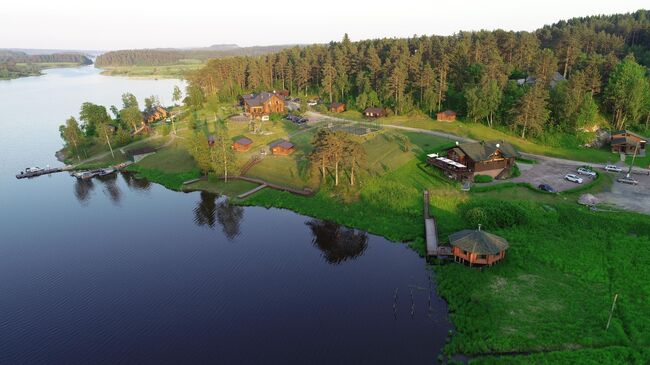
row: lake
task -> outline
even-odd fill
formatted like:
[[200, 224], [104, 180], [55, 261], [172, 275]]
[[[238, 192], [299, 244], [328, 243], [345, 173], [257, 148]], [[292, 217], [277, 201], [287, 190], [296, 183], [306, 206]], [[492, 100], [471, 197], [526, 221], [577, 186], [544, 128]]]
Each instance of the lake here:
[[387, 363], [422, 364], [435, 362], [450, 327], [445, 302], [438, 298], [424, 260], [404, 244], [283, 210], [230, 206], [225, 198], [206, 193], [177, 193], [125, 173], [82, 183], [64, 173], [17, 181], [13, 175], [27, 166], [58, 165], [53, 153], [62, 147], [57, 128], [71, 115], [76, 116], [83, 101], [119, 106], [121, 93], [132, 92], [140, 99], [157, 94], [165, 105], [170, 102], [173, 85], [185, 86], [180, 80], [141, 80], [103, 76], [91, 67], [45, 70], [44, 76], [0, 82], [0, 217], [0, 364], [177, 364], [181, 363], [258, 364], [370, 364]]

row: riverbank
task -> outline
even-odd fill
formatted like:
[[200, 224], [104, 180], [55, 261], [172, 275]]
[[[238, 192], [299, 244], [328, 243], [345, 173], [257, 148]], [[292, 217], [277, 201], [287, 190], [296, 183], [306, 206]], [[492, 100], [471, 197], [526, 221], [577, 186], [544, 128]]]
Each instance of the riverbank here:
[[[425, 164], [425, 155], [446, 146], [450, 140], [414, 132], [398, 132], [385, 129], [359, 138], [368, 154], [367, 166], [356, 187], [350, 187], [345, 179], [338, 188], [325, 182], [313, 197], [304, 197], [268, 189], [260, 191], [245, 199], [231, 198], [231, 204], [287, 209], [312, 217], [330, 221], [398, 241], [408, 242], [412, 249], [424, 255], [422, 190], [427, 189], [431, 192], [431, 213], [437, 220], [440, 243], [448, 244], [448, 235], [459, 230], [476, 228], [476, 223], [482, 223], [484, 228], [507, 239], [511, 246], [504, 261], [491, 268], [470, 268], [453, 262], [434, 266], [440, 294], [448, 303], [455, 330], [445, 350], [445, 356], [464, 355], [483, 363], [508, 363], [532, 356], [535, 362], [558, 359], [557, 364], [570, 362], [572, 349], [601, 352], [623, 346], [627, 353], [643, 356], [649, 343], [650, 320], [640, 314], [650, 311], [650, 303], [639, 299], [650, 292], [650, 285], [639, 278], [649, 275], [650, 252], [644, 250], [650, 242], [650, 223], [647, 216], [622, 211], [592, 211], [575, 203], [581, 193], [601, 191], [611, 185], [611, 179], [607, 174], [584, 186], [558, 194], [548, 194], [522, 184], [505, 184], [475, 188], [469, 192], [462, 192], [459, 185], [446, 179]], [[141, 161], [132, 168], [139, 176], [177, 190], [203, 190], [236, 196], [255, 187], [234, 182], [224, 183], [215, 178], [183, 186], [183, 182], [199, 176], [193, 160], [181, 143], [174, 143]], [[290, 157], [269, 156], [249, 171], [255, 176], [297, 187], [319, 183], [302, 172], [315, 128], [295, 126], [285, 121], [267, 124], [269, 136], [251, 136], [255, 144], [249, 153], [254, 154], [268, 142], [281, 137], [291, 140], [299, 150]], [[228, 129], [233, 136], [246, 135], [248, 125], [231, 122]], [[605, 330], [612, 299], [617, 293], [620, 297], [610, 328]], [[251, 155], [243, 154], [237, 156], [240, 163], [247, 162]], [[477, 211], [483, 219], [476, 222]]]

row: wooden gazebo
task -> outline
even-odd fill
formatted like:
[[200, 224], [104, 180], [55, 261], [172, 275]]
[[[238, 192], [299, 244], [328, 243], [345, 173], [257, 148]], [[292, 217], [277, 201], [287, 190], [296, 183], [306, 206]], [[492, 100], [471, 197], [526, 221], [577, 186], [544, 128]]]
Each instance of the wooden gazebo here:
[[506, 250], [509, 246], [508, 242], [503, 238], [493, 234], [483, 231], [479, 226], [479, 230], [463, 230], [450, 235], [449, 237], [450, 243], [453, 248], [452, 253], [456, 262], [468, 263], [471, 265], [486, 265], [490, 266], [504, 258]]

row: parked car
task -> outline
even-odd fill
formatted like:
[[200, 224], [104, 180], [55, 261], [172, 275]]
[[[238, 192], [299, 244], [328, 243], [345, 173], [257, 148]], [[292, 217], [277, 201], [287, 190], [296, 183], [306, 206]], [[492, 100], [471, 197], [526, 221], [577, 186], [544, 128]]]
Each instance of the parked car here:
[[541, 184], [537, 187], [541, 190], [544, 191], [551, 193], [555, 193], [557, 192], [553, 187], [548, 184]]
[[603, 168], [607, 171], [616, 172], [621, 172], [622, 170], [623, 169], [615, 165], [613, 165], [609, 164], [611, 165], [607, 165]]
[[617, 178], [617, 182], [622, 183], [633, 185], [638, 185], [639, 182], [636, 180], [632, 178], [628, 177], [619, 177], [621, 178]]
[[579, 184], [581, 184], [583, 183], [583, 179], [580, 177], [574, 174], [566, 174], [564, 178], [569, 181], [572, 182]]
[[579, 167], [577, 170], [578, 174], [585, 175], [592, 177], [596, 177], [597, 176], [596, 172], [592, 171], [590, 168], [584, 167]]

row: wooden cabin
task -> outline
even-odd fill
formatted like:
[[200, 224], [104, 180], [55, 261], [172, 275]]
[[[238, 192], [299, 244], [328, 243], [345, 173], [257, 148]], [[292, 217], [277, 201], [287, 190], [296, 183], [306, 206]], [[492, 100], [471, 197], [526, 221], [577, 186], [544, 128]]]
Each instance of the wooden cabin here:
[[295, 146], [290, 142], [282, 140], [272, 145], [271, 150], [272, 154], [275, 155], [286, 156], [291, 154], [296, 151], [295, 150]]
[[147, 123], [151, 123], [167, 118], [169, 115], [168, 111], [164, 108], [160, 106], [155, 106], [151, 111], [144, 114], [144, 121]]
[[386, 116], [386, 110], [382, 108], [371, 107], [364, 110], [364, 116], [373, 118]]
[[455, 121], [457, 115], [455, 111], [450, 110], [447, 110], [436, 113], [436, 119], [439, 121], [449, 121], [447, 122]]
[[235, 141], [232, 146], [233, 150], [239, 152], [244, 152], [250, 150], [252, 146], [253, 141], [248, 138], [244, 137]]
[[431, 165], [441, 170], [450, 177], [457, 180], [471, 180], [476, 174], [487, 175], [497, 178], [506, 174], [515, 163], [515, 158], [519, 155], [515, 148], [507, 142], [499, 141], [478, 142], [457, 144], [456, 146], [449, 149], [441, 156], [434, 154], [427, 155], [427, 162]]
[[483, 231], [479, 225], [479, 230], [463, 230], [455, 233], [449, 236], [450, 243], [452, 247], [452, 254], [456, 262], [467, 263], [471, 266], [476, 265], [486, 265], [491, 266], [505, 257], [505, 252], [509, 246], [508, 242], [502, 237]]
[[345, 111], [346, 105], [343, 103], [335, 102], [331, 104], [329, 108], [329, 111], [335, 113], [340, 113]]
[[251, 94], [243, 95], [240, 100], [245, 112], [255, 118], [257, 118], [274, 113], [283, 113], [285, 110], [285, 101], [275, 93], [263, 92], [256, 94]]
[[[616, 131], [612, 133], [611, 141], [610, 143], [612, 152], [617, 153], [622, 153], [630, 155], [636, 153], [641, 156], [645, 156], [645, 148], [647, 143], [647, 139], [639, 135], [626, 130], [622, 130], [620, 131]], [[638, 152], [637, 150], [638, 145]]]

